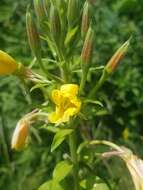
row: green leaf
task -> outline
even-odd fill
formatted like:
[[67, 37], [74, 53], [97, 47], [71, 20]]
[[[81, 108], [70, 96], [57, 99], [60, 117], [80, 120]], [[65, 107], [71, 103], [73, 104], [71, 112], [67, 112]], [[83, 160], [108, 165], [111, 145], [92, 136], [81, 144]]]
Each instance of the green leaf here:
[[65, 178], [70, 172], [72, 169], [73, 165], [70, 164], [66, 161], [61, 161], [61, 162], [57, 164], [55, 168], [53, 173], [53, 177], [54, 181], [59, 182]]
[[92, 100], [88, 99], [84, 101], [86, 102], [84, 103], [90, 103], [98, 105], [102, 107], [104, 107], [102, 103], [102, 102], [96, 100]]
[[38, 190], [64, 190], [61, 185], [57, 183], [53, 180], [50, 180], [46, 182], [39, 187]]
[[54, 126], [50, 126], [44, 125], [39, 128], [42, 129], [43, 129], [48, 131], [52, 133], [56, 133], [60, 131], [60, 129]]
[[54, 137], [51, 147], [51, 152], [53, 152], [65, 139], [67, 135], [71, 134], [73, 130], [71, 129], [60, 129], [62, 130], [58, 131]]
[[35, 85], [30, 89], [30, 93], [31, 92], [36, 89], [41, 88], [47, 86], [47, 84], [42, 84], [40, 83]]
[[78, 29], [78, 26], [76, 26], [76, 27], [68, 31], [67, 35], [66, 36], [65, 42], [64, 43], [66, 47], [71, 41], [75, 35]]
[[104, 183], [99, 183], [101, 184], [94, 184], [92, 190], [109, 190], [108, 186]]
[[[80, 185], [83, 189], [88, 190], [109, 190], [108, 186], [103, 182], [102, 183], [102, 179], [101, 179], [96, 176], [91, 176], [86, 179], [83, 179], [80, 183]], [[100, 180], [100, 182], [96, 182], [99, 181]]]
[[[93, 67], [89, 68], [89, 72], [95, 72], [93, 71], [103, 70], [104, 68], [104, 66], [100, 66], [98, 67]], [[78, 70], [74, 70], [71, 72], [76, 73], [81, 73], [82, 71], [82, 69], [76, 69]]]

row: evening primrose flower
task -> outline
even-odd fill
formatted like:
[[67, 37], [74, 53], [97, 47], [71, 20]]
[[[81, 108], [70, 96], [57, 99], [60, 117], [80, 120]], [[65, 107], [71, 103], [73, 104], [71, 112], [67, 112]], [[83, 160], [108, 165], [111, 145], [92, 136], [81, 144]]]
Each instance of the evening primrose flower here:
[[28, 135], [29, 135], [29, 130], [30, 124], [28, 120], [26, 119], [21, 119], [17, 124], [17, 125], [12, 137], [11, 148], [17, 150], [19, 150], [23, 149], [26, 144]]
[[56, 109], [54, 113], [49, 114], [49, 122], [57, 124], [57, 125], [64, 122], [68, 122], [70, 118], [71, 117], [75, 115], [80, 111], [81, 105], [81, 101], [77, 98], [78, 90], [78, 85], [74, 84], [65, 84], [61, 86], [60, 90], [56, 89], [52, 91], [52, 100], [55, 104], [56, 105]]
[[18, 68], [18, 64], [17, 63], [12, 57], [5, 52], [1, 50], [0, 51], [0, 75], [6, 75], [14, 73]]

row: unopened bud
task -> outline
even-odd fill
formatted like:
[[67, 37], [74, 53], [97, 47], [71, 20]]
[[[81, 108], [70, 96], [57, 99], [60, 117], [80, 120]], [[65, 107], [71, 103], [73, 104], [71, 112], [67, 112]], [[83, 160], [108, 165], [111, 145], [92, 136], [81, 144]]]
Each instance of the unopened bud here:
[[18, 68], [18, 63], [9, 55], [5, 52], [0, 50], [0, 75], [6, 75], [14, 73]]
[[29, 133], [29, 129], [30, 125], [28, 120], [24, 119], [21, 119], [18, 123], [12, 137], [11, 148], [16, 150], [20, 150], [24, 148], [26, 144], [27, 138]]
[[81, 58], [83, 63], [87, 64], [90, 60], [93, 46], [94, 34], [93, 29], [90, 27], [89, 27], [85, 40], [82, 51]]
[[54, 40], [58, 45], [60, 40], [61, 34], [61, 25], [60, 20], [59, 13], [56, 7], [52, 4], [51, 3], [50, 14], [50, 26], [51, 34]]
[[90, 6], [87, 0], [84, 5], [82, 19], [82, 25], [81, 32], [83, 37], [87, 32], [89, 27], [90, 18], [90, 14], [89, 16], [90, 12]]
[[75, 24], [77, 20], [79, 13], [79, 5], [80, 1], [78, 0], [69, 0], [68, 5], [68, 10], [67, 17], [69, 26], [72, 28]]
[[41, 58], [41, 47], [39, 34], [37, 30], [36, 24], [35, 24], [33, 19], [29, 11], [28, 13], [27, 11], [26, 16], [26, 25], [28, 37], [29, 43], [30, 46], [32, 51], [36, 58], [39, 58], [37, 59]]
[[113, 72], [114, 72], [117, 67], [119, 63], [123, 58], [125, 56], [125, 52], [126, 53], [130, 43], [129, 39], [128, 41], [125, 42], [115, 53], [111, 58], [105, 67], [105, 69], [107, 72], [109, 74]]
[[46, 15], [45, 13], [44, 2], [46, 0], [42, 1], [44, 0], [33, 0], [35, 12], [37, 17], [39, 21], [43, 19]]

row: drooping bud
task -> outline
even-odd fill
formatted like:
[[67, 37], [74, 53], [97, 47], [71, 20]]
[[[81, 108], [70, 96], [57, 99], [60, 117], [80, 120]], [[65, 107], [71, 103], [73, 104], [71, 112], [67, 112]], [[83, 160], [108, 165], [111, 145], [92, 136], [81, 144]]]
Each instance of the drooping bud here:
[[46, 0], [33, 0], [35, 12], [38, 19], [40, 22], [44, 17], [45, 19], [46, 14], [44, 6], [44, 1]]
[[89, 1], [86, 1], [83, 8], [82, 21], [81, 31], [83, 38], [84, 36], [87, 32], [89, 27], [90, 17], [90, 6], [88, 2]]
[[11, 148], [16, 150], [20, 150], [24, 148], [25, 147], [29, 132], [29, 128], [30, 126], [29, 121], [25, 119], [21, 119], [18, 123], [12, 137]]
[[32, 17], [30, 12], [27, 12], [26, 15], [26, 24], [27, 32], [29, 43], [30, 46], [33, 53], [37, 59], [40, 59], [41, 57], [41, 47], [39, 33], [38, 33], [36, 25]]
[[9, 55], [5, 52], [0, 50], [0, 75], [8, 75], [14, 73], [18, 68], [18, 63]]
[[106, 70], [108, 74], [110, 74], [115, 71], [115, 70], [117, 67], [119, 63], [123, 58], [125, 56], [125, 52], [126, 53], [130, 43], [129, 39], [128, 41], [125, 42], [115, 53], [111, 58], [105, 67], [105, 71]]
[[56, 5], [51, 4], [50, 13], [50, 28], [51, 34], [54, 40], [57, 44], [59, 44], [61, 35], [61, 25], [60, 20], [59, 13], [56, 7], [54, 6]]
[[93, 46], [94, 34], [93, 29], [90, 27], [89, 27], [85, 40], [82, 51], [81, 55], [82, 63], [86, 64], [89, 63], [91, 56]]
[[133, 155], [126, 161], [126, 164], [129, 170], [133, 181], [135, 186], [136, 190], [142, 190], [143, 188], [143, 160], [139, 159], [137, 156]]
[[77, 20], [79, 13], [79, 0], [69, 0], [68, 5], [68, 11], [67, 15], [68, 23], [71, 28], [74, 26]]

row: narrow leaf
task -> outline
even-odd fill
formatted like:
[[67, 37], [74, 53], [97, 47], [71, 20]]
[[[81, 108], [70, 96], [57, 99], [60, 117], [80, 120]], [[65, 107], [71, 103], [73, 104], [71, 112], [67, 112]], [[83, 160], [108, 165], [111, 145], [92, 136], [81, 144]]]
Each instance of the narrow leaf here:
[[65, 139], [67, 135], [71, 134], [73, 130], [71, 129], [64, 129], [59, 131], [58, 131], [54, 137], [51, 147], [51, 152], [53, 152]]

